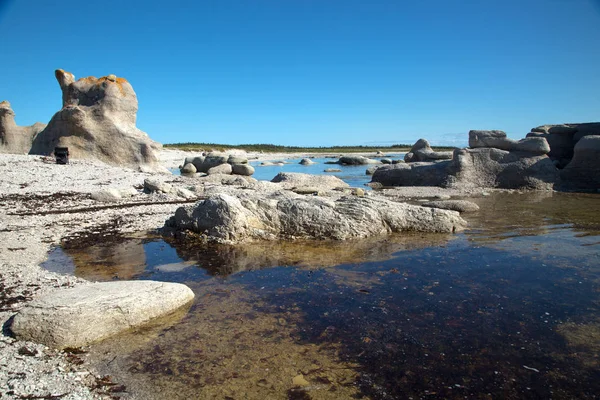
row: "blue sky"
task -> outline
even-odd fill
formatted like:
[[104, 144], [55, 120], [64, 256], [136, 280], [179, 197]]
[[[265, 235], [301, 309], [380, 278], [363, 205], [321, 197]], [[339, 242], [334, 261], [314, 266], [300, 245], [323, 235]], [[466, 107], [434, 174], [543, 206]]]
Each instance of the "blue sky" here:
[[411, 143], [424, 136], [433, 144], [466, 145], [469, 129], [504, 129], [512, 138], [521, 138], [534, 126], [550, 123], [600, 121], [600, 0], [412, 0], [330, 0], [98, 1], [0, 0], [0, 24], [2, 43], [0, 50], [0, 100], [10, 100], [20, 125], [47, 122], [61, 106], [61, 94], [53, 72], [60, 67], [80, 77], [114, 74], [130, 80], [139, 99], [138, 126], [158, 142], [268, 143], [288, 145], [355, 145]]

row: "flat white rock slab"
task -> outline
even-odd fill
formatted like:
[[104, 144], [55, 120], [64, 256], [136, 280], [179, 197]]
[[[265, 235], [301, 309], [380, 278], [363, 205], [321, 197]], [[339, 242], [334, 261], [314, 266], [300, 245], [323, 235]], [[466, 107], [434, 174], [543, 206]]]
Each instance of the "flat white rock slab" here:
[[79, 347], [108, 337], [122, 331], [142, 325], [153, 319], [170, 313], [192, 301], [195, 295], [190, 288], [182, 284], [151, 281], [118, 281], [114, 282], [96, 283], [49, 293], [31, 302], [15, 316], [11, 329], [19, 339], [42, 343], [53, 348]]

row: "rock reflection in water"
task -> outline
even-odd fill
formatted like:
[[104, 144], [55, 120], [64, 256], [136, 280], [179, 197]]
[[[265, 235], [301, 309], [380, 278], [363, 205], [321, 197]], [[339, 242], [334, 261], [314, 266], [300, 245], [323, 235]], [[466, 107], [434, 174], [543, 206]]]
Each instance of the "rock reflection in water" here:
[[52, 265], [66, 265], [63, 250], [73, 261], [74, 275], [91, 280], [136, 279], [141, 278], [183, 281], [206, 279], [211, 275], [224, 277], [243, 271], [250, 271], [279, 266], [297, 266], [305, 268], [319, 268], [333, 266], [344, 263], [356, 263], [389, 259], [394, 252], [444, 244], [456, 236], [445, 234], [406, 233], [352, 241], [332, 241], [260, 242], [242, 245], [198, 244], [171, 240], [167, 243], [159, 239], [119, 238], [83, 248], [71, 247], [62, 250], [58, 249], [50, 256], [50, 261], [45, 264], [46, 268], [53, 269]]

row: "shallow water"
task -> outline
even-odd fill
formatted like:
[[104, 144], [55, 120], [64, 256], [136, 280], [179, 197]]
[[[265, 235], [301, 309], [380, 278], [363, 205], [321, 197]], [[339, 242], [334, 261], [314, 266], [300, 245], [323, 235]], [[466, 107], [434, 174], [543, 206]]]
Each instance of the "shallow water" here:
[[498, 193], [476, 199], [482, 210], [469, 216], [470, 230], [456, 235], [400, 235], [346, 243], [313, 242], [209, 247], [179, 247], [156, 238], [118, 240], [83, 249], [69, 248], [54, 251], [49, 261], [72, 259], [71, 267], [75, 274], [89, 279], [154, 279], [187, 283], [196, 292], [196, 300], [188, 313], [92, 346], [91, 356], [105, 374], [119, 374], [129, 391], [145, 398], [290, 399], [521, 398], [596, 398], [600, 390], [600, 196], [558, 193]]
[[[337, 161], [337, 158], [322, 158], [316, 157], [310, 159], [316, 164], [306, 165], [299, 164], [302, 158], [296, 158], [281, 160], [270, 160], [273, 161], [283, 161], [283, 165], [260, 166], [262, 161], [252, 160], [248, 163], [255, 168], [255, 173], [251, 176], [258, 180], [264, 180], [271, 181], [279, 172], [295, 172], [316, 175], [331, 175], [336, 176], [346, 182], [352, 187], [363, 187], [371, 181], [371, 176], [366, 174], [366, 170], [371, 165], [363, 165], [355, 166], [332, 164], [326, 164], [326, 162], [332, 162]], [[386, 154], [385, 158], [389, 158], [393, 160], [403, 160], [405, 153]], [[324, 172], [325, 169], [340, 169], [340, 172]], [[175, 169], [171, 171], [175, 174], [180, 174], [179, 169]], [[373, 157], [371, 158], [379, 161], [382, 157]]]

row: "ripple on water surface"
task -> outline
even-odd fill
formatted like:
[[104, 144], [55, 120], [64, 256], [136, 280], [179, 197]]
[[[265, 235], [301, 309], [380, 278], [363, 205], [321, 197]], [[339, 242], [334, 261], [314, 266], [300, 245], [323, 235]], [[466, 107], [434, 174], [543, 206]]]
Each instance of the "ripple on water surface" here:
[[408, 398], [595, 398], [600, 391], [600, 261], [600, 196], [550, 193], [517, 194], [512, 192], [476, 199], [482, 210], [469, 217], [472, 229], [458, 235], [399, 235], [347, 243], [263, 243], [245, 246], [181, 246], [155, 238], [119, 240], [81, 249], [71, 245], [52, 253], [48, 265], [61, 256], [70, 260], [75, 274], [90, 279], [155, 279], [186, 282], [198, 296], [190, 311], [164, 322], [104, 341], [90, 349], [102, 372], [118, 374], [130, 391], [151, 398], [283, 399]]

